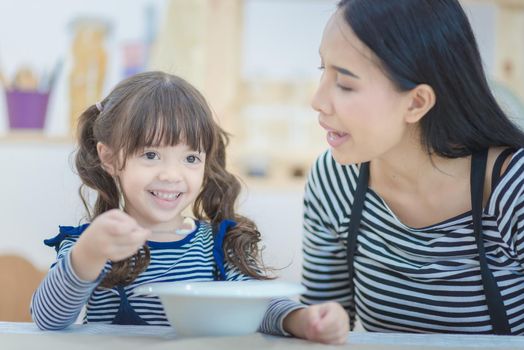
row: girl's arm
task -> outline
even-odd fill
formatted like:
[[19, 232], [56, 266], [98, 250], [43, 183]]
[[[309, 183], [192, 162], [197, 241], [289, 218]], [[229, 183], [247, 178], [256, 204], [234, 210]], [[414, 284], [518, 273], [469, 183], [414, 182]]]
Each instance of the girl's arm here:
[[47, 275], [33, 295], [30, 308], [33, 320], [40, 329], [45, 330], [56, 330], [65, 328], [74, 323], [83, 307], [98, 284], [107, 271], [106, 267], [95, 281], [85, 281], [79, 278], [75, 273], [71, 264], [71, 248], [75, 242], [68, 240], [64, 241], [58, 253], [58, 260], [51, 268]]
[[[34, 322], [42, 329], [62, 329], [74, 323], [84, 305], [93, 291], [108, 271], [110, 267], [109, 260], [118, 261], [132, 255], [142, 246], [151, 232], [142, 228], [127, 214], [119, 210], [111, 210], [99, 215], [83, 232], [76, 232], [75, 238], [67, 238], [60, 243], [52, 242], [60, 245], [57, 261], [50, 271], [33, 296], [31, 304], [31, 312]], [[63, 240], [65, 232], [61, 232], [58, 237]]]

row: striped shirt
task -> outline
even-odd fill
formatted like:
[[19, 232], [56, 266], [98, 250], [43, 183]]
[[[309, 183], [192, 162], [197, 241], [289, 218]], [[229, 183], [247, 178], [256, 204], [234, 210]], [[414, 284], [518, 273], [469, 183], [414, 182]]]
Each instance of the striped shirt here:
[[[108, 289], [97, 286], [111, 268], [110, 262], [107, 263], [97, 280], [93, 282], [82, 281], [73, 270], [70, 258], [71, 249], [88, 224], [78, 227], [60, 227], [60, 233], [54, 238], [46, 241], [46, 244], [55, 246], [57, 250], [57, 261], [52, 265], [48, 274], [33, 296], [31, 303], [31, 311], [34, 322], [42, 329], [51, 330], [62, 329], [74, 323], [85, 304], [86, 307], [84, 323], [98, 322], [103, 323], [111, 323], [117, 314], [121, 300], [117, 288]], [[217, 272], [217, 266], [213, 254], [213, 232], [211, 226], [207, 223], [199, 221], [195, 230], [183, 239], [175, 242], [158, 242], [148, 241], [151, 257], [149, 266], [130, 285], [123, 287], [130, 305], [143, 321], [150, 325], [170, 326], [158, 297], [133, 294], [134, 288], [147, 283], [183, 281], [213, 281]], [[296, 302], [286, 299], [274, 299], [269, 305], [259, 330], [265, 333], [284, 335], [282, 324], [283, 320], [290, 312], [303, 306]], [[225, 281], [238, 281], [251, 279], [236, 268], [224, 262]]]
[[[328, 150], [319, 157], [309, 176], [304, 197], [303, 282], [309, 291], [301, 297], [304, 303], [311, 304], [332, 300], [340, 302], [348, 312], [353, 327], [357, 315], [365, 329], [379, 332], [492, 333], [481, 279], [478, 254], [473, 231], [473, 220], [471, 211], [427, 227], [413, 228], [403, 224], [380, 197], [370, 188], [366, 194], [354, 260], [354, 281], [348, 281], [348, 264], [346, 258], [346, 245], [349, 219], [359, 171], [359, 166], [337, 164]], [[524, 149], [519, 149], [513, 155], [506, 171], [494, 187], [482, 214], [483, 236], [488, 264], [496, 280], [504, 302], [513, 334], [524, 334]], [[354, 282], [354, 296], [351, 287]]]

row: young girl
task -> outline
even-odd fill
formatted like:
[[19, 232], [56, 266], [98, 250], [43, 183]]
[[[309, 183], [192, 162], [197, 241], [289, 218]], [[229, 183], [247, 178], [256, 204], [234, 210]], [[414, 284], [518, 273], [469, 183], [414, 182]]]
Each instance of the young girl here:
[[[89, 198], [81, 190], [81, 197], [88, 210], [91, 223], [76, 227], [60, 227], [59, 235], [44, 242], [56, 248], [58, 256], [45, 279], [34, 294], [31, 309], [34, 321], [41, 329], [61, 329], [73, 323], [86, 303], [87, 307], [84, 322], [145, 325], [169, 325], [159, 298], [133, 295], [133, 290], [140, 285], [152, 282], [266, 279], [259, 261], [258, 243], [261, 237], [252, 221], [235, 213], [234, 207], [240, 188], [238, 180], [225, 169], [225, 134], [215, 122], [204, 98], [189, 84], [180, 78], [160, 72], [149, 72], [136, 75], [122, 82], [101, 102], [88, 108], [81, 116], [79, 122], [79, 148], [76, 155], [76, 167], [84, 185], [97, 192], [92, 212], [87, 205]], [[261, 327], [261, 331], [276, 334], [287, 334], [281, 324], [288, 313], [303, 306], [290, 300], [280, 299], [272, 301]], [[195, 220], [184, 218], [181, 212], [191, 204]]]
[[[382, 332], [422, 332], [524, 334], [524, 135], [508, 118], [496, 102], [488, 86], [475, 40], [466, 15], [457, 0], [341, 0], [338, 9], [326, 25], [320, 47], [322, 75], [313, 103], [331, 149], [319, 157], [309, 176], [304, 203], [304, 283], [308, 290], [302, 300], [309, 304], [330, 300], [342, 303], [354, 323], [356, 315], [367, 330]], [[306, 311], [302, 309], [289, 314], [290, 321]]]

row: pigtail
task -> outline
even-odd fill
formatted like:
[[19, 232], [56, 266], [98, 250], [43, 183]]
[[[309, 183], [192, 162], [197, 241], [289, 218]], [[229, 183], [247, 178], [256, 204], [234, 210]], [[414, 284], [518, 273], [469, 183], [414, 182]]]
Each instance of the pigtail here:
[[[91, 221], [100, 214], [114, 208], [118, 208], [118, 195], [116, 187], [112, 178], [103, 168], [97, 152], [97, 144], [98, 140], [94, 134], [95, 121], [100, 113], [96, 105], [91, 106], [80, 116], [77, 130], [78, 146], [75, 159], [75, 165], [82, 182], [79, 193], [83, 203], [88, 213], [88, 219]], [[91, 212], [86, 193], [86, 186], [97, 192], [97, 199]]]
[[[111, 209], [119, 208], [119, 193], [114, 179], [108, 172], [103, 169], [97, 150], [97, 144], [100, 139], [100, 135], [96, 135], [96, 130], [112, 130], [103, 126], [96, 125], [97, 120], [101, 114], [100, 110], [102, 106], [92, 105], [80, 116], [77, 130], [78, 146], [75, 159], [75, 163], [78, 174], [82, 180], [82, 184], [79, 189], [79, 195], [88, 214], [88, 218], [91, 222], [99, 215]], [[111, 288], [117, 285], [129, 285], [140, 273], [146, 269], [150, 261], [150, 250], [145, 244], [136, 254], [124, 260], [112, 263], [112, 268], [100, 284], [100, 287]], [[89, 208], [86, 186], [97, 192], [97, 196], [92, 212]], [[103, 124], [102, 120], [99, 124]], [[109, 135], [106, 139], [110, 139]]]
[[196, 217], [202, 218], [201, 211], [210, 221], [215, 233], [221, 221], [225, 219], [234, 219], [238, 224], [227, 232], [223, 244], [226, 260], [238, 269], [244, 274], [257, 279], [271, 279], [267, 275], [267, 269], [263, 266], [259, 246], [261, 235], [253, 221], [235, 213], [235, 204], [241, 190], [240, 182], [235, 176], [226, 170], [226, 154], [225, 150], [228, 139], [227, 134], [219, 128], [216, 139], [218, 140], [214, 153], [206, 158], [207, 174], [203, 184], [203, 189], [195, 201], [193, 210]]

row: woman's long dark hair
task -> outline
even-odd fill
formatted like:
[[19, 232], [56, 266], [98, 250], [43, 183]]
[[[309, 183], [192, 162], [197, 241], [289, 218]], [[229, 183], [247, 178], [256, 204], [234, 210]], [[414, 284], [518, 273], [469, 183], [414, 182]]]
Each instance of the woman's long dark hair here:
[[436, 95], [436, 104], [420, 122], [422, 142], [429, 153], [451, 158], [462, 157], [493, 146], [523, 147], [524, 143], [524, 133], [509, 120], [496, 101], [489, 87], [482, 65], [481, 59], [471, 26], [463, 9], [457, 0], [341, 0], [338, 5], [347, 23], [356, 35], [374, 54], [378, 58], [383, 69], [400, 91], [407, 91], [422, 83], [432, 87]]
[[[222, 220], [231, 219], [236, 221], [237, 225], [228, 231], [224, 240], [224, 250], [226, 259], [245, 274], [260, 279], [266, 279], [261, 261], [259, 248], [260, 234], [253, 222], [235, 212], [235, 203], [241, 189], [238, 179], [226, 170], [226, 157], [225, 150], [228, 139], [227, 135], [214, 120], [210, 108], [202, 95], [190, 84], [178, 77], [162, 72], [147, 72], [132, 76], [118, 84], [114, 89], [101, 103], [102, 113], [95, 104], [88, 108], [80, 117], [78, 127], [78, 137], [79, 147], [75, 157], [76, 168], [83, 184], [79, 191], [90, 220], [111, 209], [119, 207], [119, 196], [115, 180], [103, 168], [97, 153], [97, 143], [101, 142], [122, 155], [123, 164], [119, 164], [115, 158], [115, 165], [123, 169], [125, 165], [125, 159], [146, 147], [165, 145], [175, 145], [182, 141], [194, 149], [206, 153], [206, 159], [203, 186], [193, 206], [193, 214], [197, 219], [210, 221], [215, 231]], [[116, 285], [128, 285], [149, 265], [149, 250], [146, 244], [137, 254], [123, 261], [114, 262], [111, 270], [102, 282], [101, 286], [110, 288]], [[96, 201], [91, 211], [84, 190], [84, 185], [97, 192]]]

